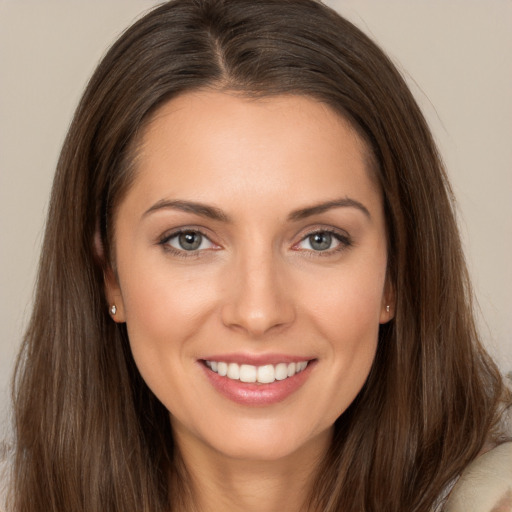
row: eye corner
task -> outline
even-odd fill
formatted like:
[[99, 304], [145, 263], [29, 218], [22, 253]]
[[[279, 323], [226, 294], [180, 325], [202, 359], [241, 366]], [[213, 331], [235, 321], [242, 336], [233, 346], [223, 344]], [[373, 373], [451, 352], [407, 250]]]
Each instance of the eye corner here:
[[187, 226], [169, 231], [159, 237], [155, 244], [159, 246], [166, 252], [179, 257], [199, 257], [203, 252], [217, 251], [223, 248], [212, 240], [212, 236], [204, 232], [205, 231], [196, 227]]
[[[319, 227], [310, 230], [300, 235], [300, 239], [292, 245], [291, 249], [298, 252], [303, 251], [310, 255], [319, 256], [328, 256], [343, 252], [354, 245], [352, 238], [346, 231], [329, 227]], [[316, 236], [320, 238], [314, 242], [312, 240]], [[309, 244], [309, 247], [302, 247], [303, 244]]]

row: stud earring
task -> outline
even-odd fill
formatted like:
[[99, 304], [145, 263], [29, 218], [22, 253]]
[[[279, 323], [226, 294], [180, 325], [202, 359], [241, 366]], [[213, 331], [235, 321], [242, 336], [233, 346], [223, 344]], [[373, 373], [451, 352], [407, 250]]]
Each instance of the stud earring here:
[[386, 305], [386, 312], [388, 312], [389, 314], [390, 310], [390, 305]]
[[117, 309], [115, 304], [111, 306], [110, 311], [110, 312], [113, 316], [116, 315]]

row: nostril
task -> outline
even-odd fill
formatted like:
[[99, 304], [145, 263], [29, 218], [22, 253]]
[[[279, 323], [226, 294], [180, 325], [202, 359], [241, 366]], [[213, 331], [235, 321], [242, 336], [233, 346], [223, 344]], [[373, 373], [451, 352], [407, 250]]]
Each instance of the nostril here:
[[252, 336], [262, 336], [271, 331], [276, 333], [276, 330], [283, 329], [290, 325], [295, 320], [295, 312], [292, 304], [285, 301], [274, 301], [271, 296], [268, 300], [251, 300], [247, 297], [234, 301], [224, 305], [222, 312], [222, 321], [227, 327], [244, 331]]

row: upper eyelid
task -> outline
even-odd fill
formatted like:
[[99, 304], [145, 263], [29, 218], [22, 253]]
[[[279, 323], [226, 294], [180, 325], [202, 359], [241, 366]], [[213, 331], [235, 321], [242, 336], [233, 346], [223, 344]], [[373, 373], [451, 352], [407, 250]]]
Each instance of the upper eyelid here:
[[[202, 230], [197, 228], [182, 227], [170, 231], [158, 238], [156, 244], [162, 248], [167, 253], [172, 254], [176, 257], [194, 259], [205, 255], [205, 253], [218, 250], [222, 247], [211, 239], [213, 238], [209, 236]], [[213, 247], [201, 249], [188, 250], [175, 247], [170, 243], [171, 240], [179, 236], [179, 235], [188, 232], [198, 233], [206, 239]]]
[[179, 235], [183, 233], [191, 232], [195, 232], [200, 234], [205, 237], [213, 243], [217, 243], [212, 240], [212, 236], [208, 232], [208, 230], [198, 226], [184, 226], [182, 227], [176, 228], [165, 231], [164, 233], [158, 236], [158, 242], [163, 243], [174, 237]]
[[[297, 251], [299, 250], [307, 253], [311, 252], [318, 256], [326, 256], [335, 253], [353, 246], [354, 244], [352, 236], [346, 231], [338, 228], [330, 227], [323, 227], [325, 228], [318, 227], [318, 228], [310, 230], [300, 236], [299, 240], [293, 243], [292, 249]], [[337, 245], [336, 247], [328, 249], [324, 251], [316, 251], [312, 249], [300, 249], [297, 247], [308, 238], [317, 233], [330, 233], [337, 240], [341, 248]]]
[[332, 226], [322, 226], [318, 225], [314, 226], [309, 226], [301, 230], [294, 236], [295, 240], [297, 237], [299, 242], [306, 238], [316, 233], [329, 233], [343, 238], [352, 239], [352, 237], [348, 231], [344, 229], [339, 228]]
[[[294, 235], [295, 242], [293, 242], [292, 247], [303, 241], [308, 237], [317, 233], [329, 233], [336, 237], [338, 240], [342, 241], [344, 240], [353, 243], [352, 237], [347, 230], [331, 226], [325, 226], [317, 225], [304, 228]], [[187, 232], [197, 232], [209, 240], [213, 244], [222, 248], [222, 244], [214, 240], [215, 237], [209, 234], [209, 230], [200, 226], [194, 225], [189, 226], [183, 226], [166, 231], [166, 232], [158, 237], [157, 243], [161, 244], [165, 244], [172, 238]]]

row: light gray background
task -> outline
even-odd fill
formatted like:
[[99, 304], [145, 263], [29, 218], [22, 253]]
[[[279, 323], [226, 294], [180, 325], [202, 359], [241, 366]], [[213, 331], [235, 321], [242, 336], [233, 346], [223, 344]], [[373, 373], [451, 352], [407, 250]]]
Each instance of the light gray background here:
[[[460, 224], [477, 298], [482, 312], [480, 322], [486, 343], [504, 372], [512, 369], [512, 67], [512, 2], [507, 0], [332, 0], [326, 2], [357, 24], [386, 50], [404, 73], [432, 128], [445, 160], [459, 203]], [[45, 215], [53, 172], [63, 138], [84, 85], [105, 50], [128, 24], [157, 2], [138, 0], [0, 0], [0, 429], [5, 428], [8, 406], [8, 385], [15, 355], [28, 317]]]

